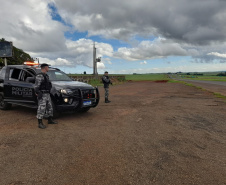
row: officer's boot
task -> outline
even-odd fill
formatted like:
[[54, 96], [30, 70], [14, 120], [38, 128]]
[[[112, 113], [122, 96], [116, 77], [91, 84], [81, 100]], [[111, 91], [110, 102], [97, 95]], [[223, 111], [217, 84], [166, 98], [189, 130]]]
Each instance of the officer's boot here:
[[105, 98], [105, 103], [109, 103], [111, 102], [107, 99], [109, 98]]
[[38, 127], [42, 129], [45, 129], [47, 127], [43, 124], [42, 119], [38, 119]]
[[48, 117], [48, 124], [57, 124], [57, 122], [53, 121], [52, 117], [50, 117], [52, 116]]

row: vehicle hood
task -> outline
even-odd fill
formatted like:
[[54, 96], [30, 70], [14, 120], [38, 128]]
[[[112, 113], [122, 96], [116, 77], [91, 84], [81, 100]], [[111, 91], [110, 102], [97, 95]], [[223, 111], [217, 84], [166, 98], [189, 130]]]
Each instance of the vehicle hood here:
[[77, 81], [51, 81], [51, 82], [54, 88], [55, 87], [57, 89], [79, 89], [77, 88], [84, 89], [94, 89], [94, 87], [86, 83], [81, 82]]

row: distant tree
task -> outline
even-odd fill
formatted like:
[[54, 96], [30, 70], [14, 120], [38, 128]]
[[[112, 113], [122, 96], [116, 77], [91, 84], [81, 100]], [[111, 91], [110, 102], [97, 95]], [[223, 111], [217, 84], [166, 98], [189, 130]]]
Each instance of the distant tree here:
[[203, 74], [201, 73], [194, 73], [194, 75], [199, 76], [203, 76]]
[[222, 72], [216, 75], [217, 76], [226, 76], [226, 72]]

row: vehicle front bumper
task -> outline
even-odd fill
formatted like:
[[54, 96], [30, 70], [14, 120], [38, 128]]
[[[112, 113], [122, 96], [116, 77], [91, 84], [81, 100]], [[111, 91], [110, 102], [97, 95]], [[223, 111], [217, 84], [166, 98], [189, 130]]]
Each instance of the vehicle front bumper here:
[[[94, 90], [95, 92], [95, 98], [87, 98], [83, 97], [83, 91], [87, 91], [86, 90], [80, 89], [78, 89], [78, 96], [76, 96], [62, 95], [63, 102], [66, 99], [68, 99], [68, 103], [57, 104], [56, 106], [57, 110], [73, 110], [87, 108], [87, 107], [92, 108], [96, 107], [99, 103], [100, 96], [99, 91], [97, 87], [96, 86]], [[86, 105], [87, 104], [83, 103], [86, 102], [91, 103]], [[70, 102], [71, 100], [71, 104]]]

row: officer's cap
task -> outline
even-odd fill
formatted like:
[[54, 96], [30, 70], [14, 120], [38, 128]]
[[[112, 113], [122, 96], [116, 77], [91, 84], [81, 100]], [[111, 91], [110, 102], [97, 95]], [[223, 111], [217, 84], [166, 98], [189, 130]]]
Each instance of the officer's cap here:
[[42, 68], [48, 66], [49, 68], [49, 65], [45, 63], [43, 63], [43, 65], [42, 63], [40, 67]]

